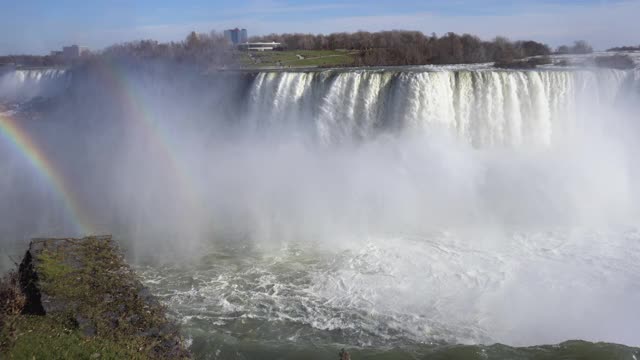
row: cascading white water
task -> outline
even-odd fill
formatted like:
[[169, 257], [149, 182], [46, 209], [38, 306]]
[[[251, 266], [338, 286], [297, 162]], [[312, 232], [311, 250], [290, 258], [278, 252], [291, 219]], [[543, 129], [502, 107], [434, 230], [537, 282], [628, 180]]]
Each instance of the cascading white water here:
[[68, 88], [71, 78], [71, 73], [65, 69], [58, 69], [46, 68], [44, 69], [21, 69], [9, 71], [0, 74], [0, 100], [23, 101], [31, 99], [39, 96], [46, 97], [54, 96]]
[[476, 147], [503, 145], [515, 146], [525, 143], [547, 145], [572, 127], [576, 120], [586, 116], [593, 108], [584, 104], [612, 105], [623, 89], [623, 85], [637, 74], [633, 72], [612, 70], [592, 71], [433, 71], [429, 72], [401, 71], [329, 71], [319, 72], [264, 72], [257, 75], [251, 90], [249, 107], [250, 117], [254, 124], [262, 124], [261, 128], [285, 124], [314, 129], [316, 137], [325, 143], [339, 143], [344, 140], [365, 139], [382, 128], [388, 128], [413, 132], [428, 132], [435, 129], [445, 129]]

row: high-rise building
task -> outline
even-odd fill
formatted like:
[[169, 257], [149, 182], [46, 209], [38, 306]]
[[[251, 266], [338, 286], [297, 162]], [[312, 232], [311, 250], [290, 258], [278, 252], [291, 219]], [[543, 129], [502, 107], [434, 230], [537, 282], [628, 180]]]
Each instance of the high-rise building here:
[[245, 29], [240, 29], [237, 28], [233, 29], [229, 29], [224, 31], [224, 35], [227, 40], [231, 43], [235, 45], [247, 42], [248, 38], [247, 30]]
[[240, 36], [240, 43], [244, 43], [248, 42], [248, 34], [246, 29], [241, 29]]

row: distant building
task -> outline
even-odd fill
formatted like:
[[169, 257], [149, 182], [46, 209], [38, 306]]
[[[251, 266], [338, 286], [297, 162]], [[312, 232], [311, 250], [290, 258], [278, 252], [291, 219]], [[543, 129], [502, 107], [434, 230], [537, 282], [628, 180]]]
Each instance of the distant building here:
[[224, 35], [227, 40], [228, 41], [234, 45], [238, 45], [238, 44], [247, 42], [248, 38], [248, 34], [246, 29], [240, 29], [237, 28], [233, 29], [229, 29], [224, 31]]
[[240, 32], [240, 43], [244, 43], [248, 42], [248, 34], [246, 29], [242, 29]]
[[68, 59], [72, 59], [80, 56], [80, 51], [79, 46], [75, 45], [64, 47], [63, 48], [62, 53], [64, 57]]
[[70, 45], [72, 46], [63, 47], [62, 54], [66, 59], [72, 59], [87, 55], [89, 54], [89, 49], [86, 47], [75, 45]]
[[238, 44], [238, 46], [241, 50], [254, 51], [272, 51], [276, 49], [281, 48], [281, 43], [275, 42], [257, 42], [253, 43], [245, 42], [246, 43]]
[[233, 29], [225, 30], [224, 33], [226, 40], [234, 45], [239, 43], [240, 42], [239, 38], [240, 36], [240, 30], [236, 28], [237, 29]]

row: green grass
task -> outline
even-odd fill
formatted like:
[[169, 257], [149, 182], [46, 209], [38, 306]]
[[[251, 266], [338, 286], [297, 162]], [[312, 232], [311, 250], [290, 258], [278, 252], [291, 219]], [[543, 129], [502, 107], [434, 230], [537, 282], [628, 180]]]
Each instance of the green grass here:
[[[318, 67], [341, 66], [347, 66], [352, 65], [354, 61], [353, 54], [355, 53], [342, 50], [301, 50], [299, 51], [284, 51], [246, 52], [240, 53], [240, 63], [244, 66], [250, 68], [273, 67], [281, 67], [285, 68], [292, 67]], [[300, 59], [297, 55], [301, 56], [305, 59]]]
[[138, 339], [133, 338], [126, 341], [122, 339], [115, 340], [105, 337], [83, 337], [78, 330], [53, 317], [45, 316], [21, 316], [16, 323], [16, 333], [12, 348], [7, 355], [8, 359], [53, 359], [114, 359], [128, 359], [137, 360], [148, 359], [147, 355], [139, 350], [144, 350], [144, 344]]

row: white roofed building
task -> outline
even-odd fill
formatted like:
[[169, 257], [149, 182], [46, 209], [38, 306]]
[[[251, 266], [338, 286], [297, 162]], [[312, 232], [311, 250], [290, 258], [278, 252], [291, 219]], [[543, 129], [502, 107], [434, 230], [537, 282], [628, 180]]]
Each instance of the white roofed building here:
[[281, 48], [281, 43], [275, 42], [255, 42], [253, 43], [247, 42], [239, 44], [238, 43], [238, 47], [242, 50], [253, 51], [273, 51], [274, 49]]

